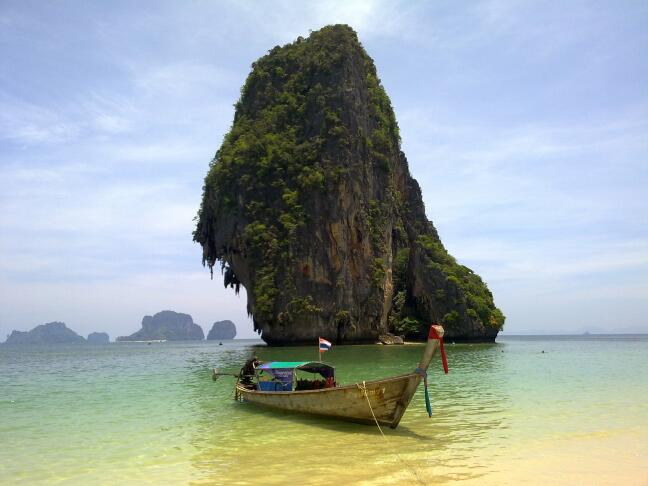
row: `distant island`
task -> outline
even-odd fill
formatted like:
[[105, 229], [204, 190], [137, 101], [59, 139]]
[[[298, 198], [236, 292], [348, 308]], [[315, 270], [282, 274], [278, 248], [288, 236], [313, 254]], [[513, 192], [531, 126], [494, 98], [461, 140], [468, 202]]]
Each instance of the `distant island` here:
[[66, 327], [65, 323], [61, 322], [52, 322], [40, 325], [27, 332], [14, 330], [7, 338], [6, 344], [58, 344], [81, 343], [86, 343], [86, 340], [75, 332]]
[[225, 340], [234, 339], [237, 333], [236, 326], [232, 321], [228, 320], [214, 322], [211, 329], [208, 334], [206, 340]]
[[89, 334], [87, 338], [87, 342], [90, 344], [108, 344], [110, 341], [109, 336], [107, 333], [103, 332], [94, 332]]
[[142, 321], [142, 328], [136, 332], [128, 336], [119, 336], [116, 340], [120, 342], [135, 341], [168, 340], [170, 341], [191, 340], [204, 340], [204, 331], [200, 326], [194, 323], [192, 317], [187, 314], [166, 310], [157, 313], [153, 316], [145, 316]]

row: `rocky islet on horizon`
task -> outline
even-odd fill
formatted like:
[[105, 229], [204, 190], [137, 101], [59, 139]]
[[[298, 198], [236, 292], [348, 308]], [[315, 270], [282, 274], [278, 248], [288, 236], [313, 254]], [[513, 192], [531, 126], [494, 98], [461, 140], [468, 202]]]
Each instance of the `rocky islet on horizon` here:
[[87, 342], [90, 344], [108, 344], [110, 341], [109, 335], [107, 333], [103, 332], [94, 332], [89, 334], [87, 338]]
[[109, 343], [109, 335], [104, 332], [96, 332], [90, 333], [86, 339], [67, 327], [63, 322], [56, 321], [37, 326], [29, 331], [20, 331], [14, 330], [6, 339], [5, 344], [72, 344], [76, 343], [105, 344]]
[[145, 316], [142, 321], [142, 326], [140, 330], [128, 336], [120, 336], [116, 340], [122, 342], [129, 341], [140, 341], [163, 340], [173, 341], [188, 340], [204, 340], [204, 332], [202, 327], [194, 323], [191, 315], [167, 310], [156, 313], [154, 316]]
[[235, 324], [230, 320], [225, 320], [221, 321], [218, 321], [213, 324], [206, 338], [208, 340], [230, 340], [235, 338], [237, 331]]
[[7, 337], [6, 344], [63, 344], [86, 343], [85, 339], [70, 329], [62, 322], [56, 321], [39, 325], [29, 331], [14, 331]]
[[[140, 330], [128, 336], [119, 336], [116, 341], [141, 341], [164, 340], [174, 341], [181, 340], [204, 340], [204, 333], [203, 328], [194, 323], [191, 315], [170, 311], [163, 311], [151, 316], [144, 316]], [[74, 343], [107, 344], [111, 341], [107, 332], [91, 332], [86, 339], [67, 327], [65, 323], [56, 321], [40, 325], [29, 331], [20, 331], [14, 330], [7, 338], [4, 344], [39, 344]], [[235, 324], [229, 320], [215, 322], [207, 339], [234, 339], [237, 332]]]
[[447, 338], [457, 342], [494, 340], [505, 320], [486, 284], [472, 270], [458, 263], [445, 249], [432, 222], [427, 218], [419, 185], [410, 173], [391, 103], [377, 75], [375, 65], [358, 40], [356, 33], [345, 24], [325, 27], [282, 47], [276, 46], [254, 63], [235, 106], [233, 125], [210, 164], [193, 239], [202, 245], [203, 263], [211, 268], [220, 263], [226, 286], [247, 288], [247, 311], [253, 318], [254, 328], [268, 344], [309, 344], [320, 335], [339, 343], [376, 342], [382, 334], [404, 335], [410, 339], [425, 339], [430, 323], [438, 322], [444, 325]]

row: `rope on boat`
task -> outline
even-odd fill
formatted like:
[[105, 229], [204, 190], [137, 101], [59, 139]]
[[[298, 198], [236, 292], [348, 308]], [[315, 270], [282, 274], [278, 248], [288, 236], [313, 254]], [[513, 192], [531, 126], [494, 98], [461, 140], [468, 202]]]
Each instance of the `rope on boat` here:
[[[378, 429], [384, 440], [387, 441], [387, 438], [384, 433], [377, 419], [370, 401], [367, 390], [365, 380], [361, 383], [363, 384], [357, 383], [358, 388], [362, 391], [366, 399], [373, 418]], [[419, 483], [425, 486], [426, 484], [421, 478], [415, 468], [405, 461], [395, 449], [392, 449], [394, 453], [403, 464], [405, 467], [409, 469]]]

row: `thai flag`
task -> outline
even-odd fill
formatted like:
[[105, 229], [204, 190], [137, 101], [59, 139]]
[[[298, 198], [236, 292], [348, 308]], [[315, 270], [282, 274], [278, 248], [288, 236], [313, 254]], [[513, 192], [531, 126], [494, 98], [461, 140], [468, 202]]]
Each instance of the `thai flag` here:
[[320, 337], [319, 340], [319, 348], [320, 352], [324, 351], [328, 351], [331, 348], [332, 344], [328, 341]]

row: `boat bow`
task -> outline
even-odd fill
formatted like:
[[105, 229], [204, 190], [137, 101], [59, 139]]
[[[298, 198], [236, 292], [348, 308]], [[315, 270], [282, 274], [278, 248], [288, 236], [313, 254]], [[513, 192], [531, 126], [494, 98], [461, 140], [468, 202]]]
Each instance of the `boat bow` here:
[[448, 373], [447, 361], [443, 344], [444, 328], [439, 325], [431, 325], [429, 330], [428, 339], [421, 359], [417, 367], [412, 375], [413, 379], [410, 380], [397, 406], [394, 414], [393, 421], [389, 424], [391, 428], [395, 428], [400, 421], [422, 379], [424, 380], [426, 404], [428, 414], [431, 418], [431, 406], [427, 389], [427, 370], [437, 349], [441, 349], [441, 355], [445, 373]]

